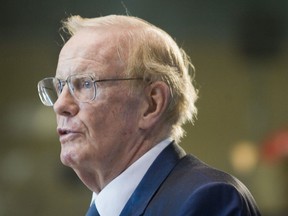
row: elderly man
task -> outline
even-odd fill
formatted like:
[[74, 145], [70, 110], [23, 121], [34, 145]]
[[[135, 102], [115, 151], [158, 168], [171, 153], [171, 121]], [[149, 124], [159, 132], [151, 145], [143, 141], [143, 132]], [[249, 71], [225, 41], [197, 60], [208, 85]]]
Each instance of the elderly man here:
[[38, 83], [38, 91], [44, 105], [53, 106], [57, 119], [57, 130], [60, 138], [62, 163], [75, 171], [83, 183], [93, 192], [92, 203], [86, 215], [116, 216], [159, 215], [163, 216], [194, 215], [260, 215], [254, 200], [244, 185], [232, 176], [208, 166], [193, 156], [185, 153], [178, 145], [184, 132], [182, 126], [186, 121], [192, 121], [196, 113], [195, 102], [197, 98], [197, 92], [193, 86], [190, 73], [194, 69], [185, 53], [166, 32], [136, 17], [112, 15], [98, 18], [86, 19], [74, 15], [62, 23], [71, 36], [61, 51], [55, 77], [45, 78]]

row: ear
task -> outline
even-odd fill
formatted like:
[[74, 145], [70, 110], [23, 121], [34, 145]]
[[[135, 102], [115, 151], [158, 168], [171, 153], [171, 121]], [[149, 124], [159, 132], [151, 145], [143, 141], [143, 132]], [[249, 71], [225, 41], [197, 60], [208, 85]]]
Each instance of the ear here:
[[145, 88], [145, 104], [140, 121], [140, 128], [142, 129], [146, 129], [150, 128], [155, 124], [160, 121], [161, 118], [164, 112], [166, 111], [170, 97], [170, 90], [167, 84], [161, 81], [157, 81], [150, 84], [150, 85]]

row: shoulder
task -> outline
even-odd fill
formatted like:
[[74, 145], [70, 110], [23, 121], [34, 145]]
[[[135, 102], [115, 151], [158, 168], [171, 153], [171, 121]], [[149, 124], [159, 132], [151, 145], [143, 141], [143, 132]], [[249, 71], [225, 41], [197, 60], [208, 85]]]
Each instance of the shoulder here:
[[[177, 164], [163, 183], [156, 195], [155, 200], [159, 199], [159, 203], [165, 201], [167, 206], [170, 206], [169, 211], [171, 213], [173, 207], [177, 216], [180, 211], [185, 215], [258, 215], [257, 207], [253, 197], [245, 186], [237, 179], [231, 175], [207, 165], [192, 155], [185, 155]], [[230, 214], [224, 214], [224, 211], [228, 211]]]
[[212, 167], [208, 165], [194, 156], [192, 155], [186, 155], [186, 156], [182, 158], [179, 162], [174, 168], [170, 176], [172, 179], [175, 178], [186, 180], [186, 178], [189, 183], [189, 185], [192, 185], [196, 187], [200, 187], [201, 185], [220, 182], [235, 185], [237, 185], [241, 182], [238, 180], [233, 176], [229, 174], [218, 169]]

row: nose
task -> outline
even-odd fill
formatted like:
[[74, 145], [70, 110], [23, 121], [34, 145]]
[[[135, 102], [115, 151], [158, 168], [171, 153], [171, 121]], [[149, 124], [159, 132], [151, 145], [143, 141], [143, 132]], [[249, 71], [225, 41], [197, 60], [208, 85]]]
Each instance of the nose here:
[[75, 101], [75, 100], [72, 94], [71, 94], [67, 85], [66, 84], [63, 88], [62, 92], [59, 94], [58, 98], [54, 104], [53, 107], [55, 113], [59, 115], [66, 116], [73, 116], [77, 114], [79, 110], [79, 107], [77, 101]]

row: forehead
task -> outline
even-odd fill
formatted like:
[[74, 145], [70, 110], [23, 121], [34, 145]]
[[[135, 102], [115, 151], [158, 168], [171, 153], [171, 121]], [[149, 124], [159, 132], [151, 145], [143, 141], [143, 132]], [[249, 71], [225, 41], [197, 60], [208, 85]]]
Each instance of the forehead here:
[[70, 75], [82, 73], [94, 73], [96, 77], [109, 76], [114, 76], [123, 73], [124, 67], [124, 63], [121, 59], [118, 54], [117, 38], [113, 31], [106, 30], [102, 29], [93, 29], [87, 28], [79, 31], [73, 36], [70, 39], [64, 46], [61, 51], [59, 57], [56, 74], [57, 77], [65, 78]]

